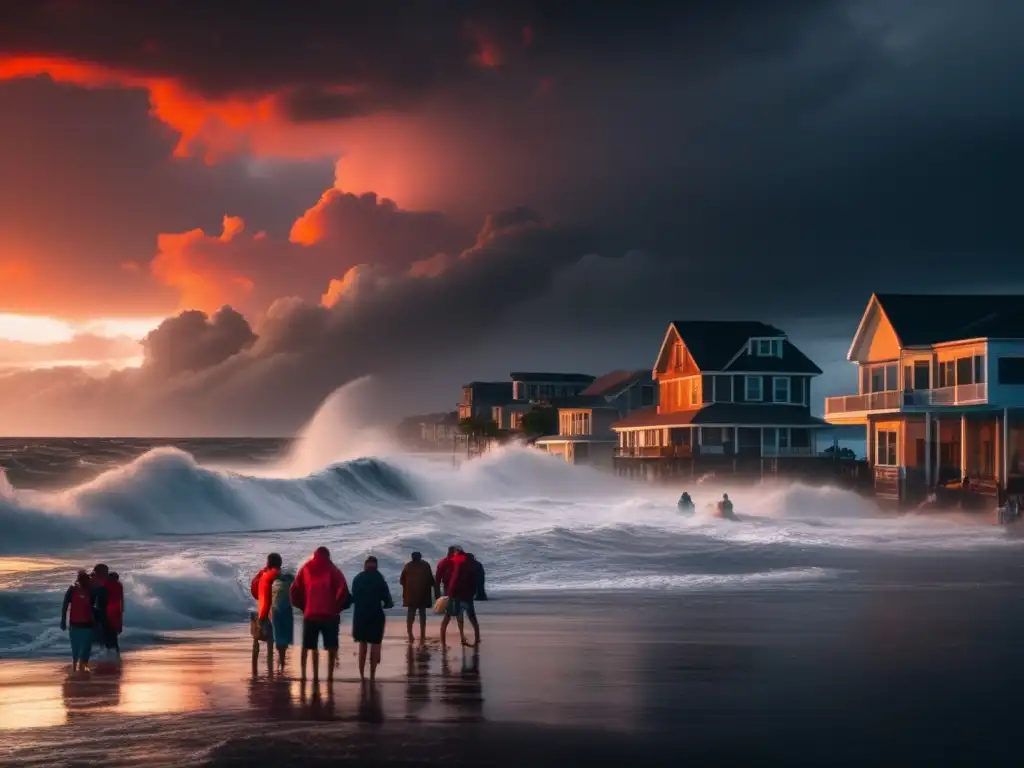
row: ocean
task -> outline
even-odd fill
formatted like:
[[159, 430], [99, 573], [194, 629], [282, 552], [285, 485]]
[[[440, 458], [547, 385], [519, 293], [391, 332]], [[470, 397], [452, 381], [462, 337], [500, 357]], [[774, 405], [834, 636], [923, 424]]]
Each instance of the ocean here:
[[[0, 658], [67, 655], [66, 642], [58, 627], [62, 595], [77, 571], [103, 561], [122, 575], [128, 602], [123, 646], [130, 649], [168, 642], [183, 630], [212, 629], [244, 622], [252, 604], [247, 585], [270, 551], [278, 551], [293, 569], [323, 544], [350, 577], [372, 553], [392, 585], [413, 549], [434, 563], [451, 543], [461, 544], [485, 564], [494, 610], [515, 612], [517, 603], [539, 596], [552, 612], [593, 595], [763, 594], [844, 589], [888, 590], [905, 584], [917, 589], [977, 588], [1017, 578], [1024, 539], [984, 517], [927, 514], [894, 516], [877, 508], [870, 500], [839, 489], [786, 484], [731, 488], [714, 479], [690, 488], [699, 512], [686, 518], [675, 510], [679, 489], [637, 483], [562, 462], [527, 447], [510, 446], [456, 466], [450, 457], [405, 454], [355, 416], [344, 392], [327, 403], [298, 440], [5, 440], [0, 449], [6, 480], [0, 492]], [[733, 499], [739, 522], [722, 521], [701, 511], [727, 491]]]

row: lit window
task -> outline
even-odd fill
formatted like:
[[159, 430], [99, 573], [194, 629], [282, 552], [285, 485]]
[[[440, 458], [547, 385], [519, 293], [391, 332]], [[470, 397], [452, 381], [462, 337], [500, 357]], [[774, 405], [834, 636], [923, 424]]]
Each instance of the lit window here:
[[897, 466], [897, 431], [880, 430], [877, 434], [876, 449], [876, 464], [883, 466]]
[[745, 399], [748, 401], [761, 401], [763, 398], [763, 379], [759, 376], [747, 376], [745, 379]]

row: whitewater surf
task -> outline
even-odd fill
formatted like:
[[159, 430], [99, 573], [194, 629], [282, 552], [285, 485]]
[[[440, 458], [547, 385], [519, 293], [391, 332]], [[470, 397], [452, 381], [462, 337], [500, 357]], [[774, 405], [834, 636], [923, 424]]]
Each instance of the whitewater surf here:
[[[295, 568], [320, 544], [328, 545], [340, 567], [353, 574], [368, 553], [378, 556], [381, 570], [393, 584], [410, 552], [419, 549], [433, 564], [449, 544], [459, 543], [485, 563], [495, 607], [531, 594], [562, 597], [609, 591], [825, 589], [871, 570], [868, 559], [883, 552], [901, 558], [958, 551], [966, 553], [1023, 546], [1003, 529], [970, 519], [884, 515], [868, 500], [837, 489], [793, 485], [723, 488], [709, 481], [691, 490], [699, 511], [728, 491], [740, 522], [677, 513], [679, 489], [639, 484], [566, 463], [528, 447], [510, 446], [454, 467], [450, 459], [404, 455], [365, 424], [344, 430], [352, 390], [332, 395], [292, 454], [271, 468], [205, 466], [180, 449], [160, 448], [81, 485], [54, 492], [0, 489], [0, 656], [64, 653], [66, 642], [58, 628], [61, 596], [77, 570], [103, 561], [122, 574], [127, 599], [125, 647], [159, 641], [176, 632], [244, 621], [251, 604], [247, 584], [270, 550], [280, 552], [288, 567]], [[373, 448], [362, 456], [360, 441]]]

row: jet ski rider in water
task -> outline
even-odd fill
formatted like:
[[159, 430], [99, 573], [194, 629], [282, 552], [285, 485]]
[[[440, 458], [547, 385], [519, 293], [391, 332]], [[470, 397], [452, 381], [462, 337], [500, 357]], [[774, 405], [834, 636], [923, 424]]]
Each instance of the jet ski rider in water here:
[[732, 502], [731, 502], [727, 493], [723, 495], [722, 500], [717, 503], [717, 510], [720, 518], [734, 520], [735, 516]]
[[695, 508], [694, 503], [688, 492], [683, 492], [677, 504], [678, 510], [685, 512], [693, 512]]

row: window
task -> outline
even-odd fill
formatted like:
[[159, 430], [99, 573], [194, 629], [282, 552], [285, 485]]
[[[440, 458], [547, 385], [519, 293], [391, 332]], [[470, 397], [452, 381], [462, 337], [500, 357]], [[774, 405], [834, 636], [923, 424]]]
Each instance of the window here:
[[641, 406], [643, 407], [655, 405], [655, 388], [651, 385], [641, 385]]
[[956, 384], [961, 385], [974, 383], [973, 378], [974, 367], [973, 363], [974, 357], [966, 357], [956, 359]]
[[878, 430], [876, 440], [876, 457], [875, 464], [882, 466], [897, 466], [897, 432], [888, 430]]
[[689, 385], [689, 405], [693, 406], [697, 406], [701, 404], [700, 395], [701, 395], [700, 388], [700, 378], [697, 377], [690, 380]]
[[745, 379], [745, 399], [748, 401], [761, 401], [763, 398], [763, 379], [759, 376], [747, 376]]
[[780, 403], [786, 403], [790, 402], [790, 381], [789, 377], [777, 376], [773, 378], [773, 402]]
[[718, 427], [701, 427], [701, 444], [707, 446], [719, 446], [723, 445], [724, 439], [724, 428]]
[[713, 402], [732, 402], [733, 398], [732, 387], [732, 376], [714, 376]]
[[951, 387], [955, 385], [955, 361], [952, 360], [948, 361], [939, 362], [936, 369], [938, 378], [937, 388]]
[[870, 391], [874, 393], [885, 391], [884, 368], [880, 367], [875, 367], [870, 369]]
[[985, 375], [986, 361], [986, 357], [983, 355], [977, 355], [973, 357], [974, 379], [974, 383], [979, 384], [984, 383], [986, 379]]
[[1000, 357], [998, 360], [998, 380], [1000, 384], [1015, 385], [1024, 385], [1024, 357]]
[[899, 367], [897, 363], [892, 363], [885, 366], [885, 386], [887, 391], [898, 391], [899, 387], [899, 376], [898, 371]]
[[783, 339], [751, 339], [749, 347], [750, 354], [761, 357], [782, 357]]

